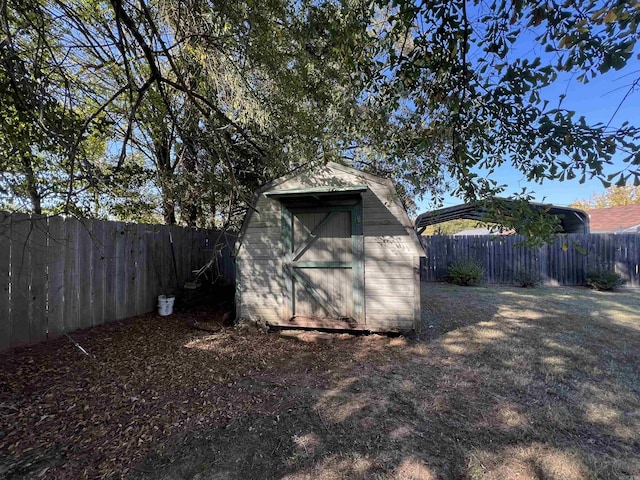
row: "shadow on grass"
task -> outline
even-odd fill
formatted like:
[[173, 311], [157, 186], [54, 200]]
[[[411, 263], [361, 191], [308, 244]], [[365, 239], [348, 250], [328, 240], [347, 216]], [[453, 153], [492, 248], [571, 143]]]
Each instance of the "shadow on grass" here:
[[420, 478], [628, 479], [640, 475], [640, 323], [640, 298], [632, 293], [605, 295], [577, 289], [471, 289], [433, 285], [425, 293], [427, 314], [439, 313], [439, 327], [431, 341], [410, 341], [401, 337], [333, 335], [332, 343], [304, 343], [270, 334], [243, 335], [228, 328], [212, 334], [187, 328], [187, 317], [160, 318], [149, 316], [74, 333], [72, 337], [97, 358], [100, 368], [65, 338], [0, 356], [0, 475], [9, 478], [64, 478], [103, 477], [213, 479]]
[[325, 365], [316, 373], [322, 381], [314, 385], [305, 369], [319, 359], [313, 351], [305, 360], [284, 358], [244, 384], [259, 394], [269, 394], [283, 400], [275, 409], [256, 414], [250, 411], [227, 425], [197, 430], [177, 439], [144, 461], [131, 478], [282, 478], [293, 479], [334, 478], [487, 478], [574, 479], [599, 478], [628, 479], [640, 475], [640, 364], [637, 354], [640, 348], [640, 325], [635, 314], [638, 300], [594, 294], [588, 291], [566, 290], [469, 289], [434, 286], [428, 294], [433, 310], [441, 312], [436, 339], [427, 343], [373, 336], [323, 347]]

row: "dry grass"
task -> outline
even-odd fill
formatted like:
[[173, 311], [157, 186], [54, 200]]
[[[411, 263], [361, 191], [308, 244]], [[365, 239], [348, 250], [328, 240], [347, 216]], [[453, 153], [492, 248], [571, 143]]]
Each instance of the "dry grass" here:
[[[168, 320], [150, 316], [75, 334], [111, 373], [106, 374], [61, 340], [0, 356], [0, 476], [11, 478], [69, 478], [96, 477], [232, 479], [461, 479], [640, 479], [640, 294], [630, 291], [608, 294], [579, 289], [464, 288], [447, 285], [424, 285], [425, 338], [413, 340], [380, 336], [356, 337], [336, 335], [315, 342], [313, 335], [282, 337], [275, 334], [241, 335], [231, 329], [212, 334], [187, 329], [185, 315]], [[125, 399], [118, 382], [127, 383]]]

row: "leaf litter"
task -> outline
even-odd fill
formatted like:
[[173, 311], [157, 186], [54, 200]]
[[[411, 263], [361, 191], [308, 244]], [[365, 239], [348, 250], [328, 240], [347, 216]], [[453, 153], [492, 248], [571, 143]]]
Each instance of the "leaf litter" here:
[[262, 332], [223, 326], [222, 312], [209, 309], [165, 317], [147, 315], [75, 332], [71, 335], [0, 355], [0, 478], [261, 479], [346, 479], [519, 478], [618, 479], [640, 477], [640, 403], [639, 378], [640, 320], [637, 315], [640, 301], [633, 292], [604, 297], [585, 290], [552, 289], [466, 288], [423, 284], [424, 335], [418, 339], [307, 332]]

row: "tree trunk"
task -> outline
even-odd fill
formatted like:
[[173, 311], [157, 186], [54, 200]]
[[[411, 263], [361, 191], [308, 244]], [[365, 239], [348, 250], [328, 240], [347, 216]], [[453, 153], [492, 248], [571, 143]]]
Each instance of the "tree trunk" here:
[[160, 141], [155, 144], [155, 154], [157, 165], [157, 173], [159, 181], [159, 185], [162, 197], [163, 218], [165, 224], [170, 225], [176, 224], [175, 206], [176, 204], [172, 189], [172, 185], [174, 181], [173, 168], [171, 161], [171, 140], [170, 135], [166, 134]]
[[176, 223], [175, 211], [175, 207], [173, 203], [165, 199], [163, 202], [163, 213], [164, 223], [168, 225], [175, 225]]
[[42, 214], [42, 197], [38, 190], [36, 180], [31, 163], [30, 158], [23, 157], [23, 164], [25, 168], [25, 174], [27, 185], [27, 189], [29, 196], [32, 208], [33, 213], [40, 215]]

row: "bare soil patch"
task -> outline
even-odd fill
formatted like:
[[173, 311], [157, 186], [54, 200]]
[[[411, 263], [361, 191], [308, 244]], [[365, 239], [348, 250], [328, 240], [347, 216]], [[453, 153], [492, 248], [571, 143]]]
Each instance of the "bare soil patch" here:
[[[207, 310], [165, 318], [149, 315], [77, 332], [70, 336], [93, 356], [85, 356], [67, 337], [0, 355], [0, 478], [259, 479], [348, 479], [514, 478], [535, 479], [640, 478], [640, 295], [630, 291], [608, 294], [579, 289], [468, 288], [427, 283], [423, 293], [425, 330], [419, 339], [308, 333], [290, 334], [241, 332], [221, 325], [221, 311]], [[214, 331], [193, 330], [194, 321]]]

